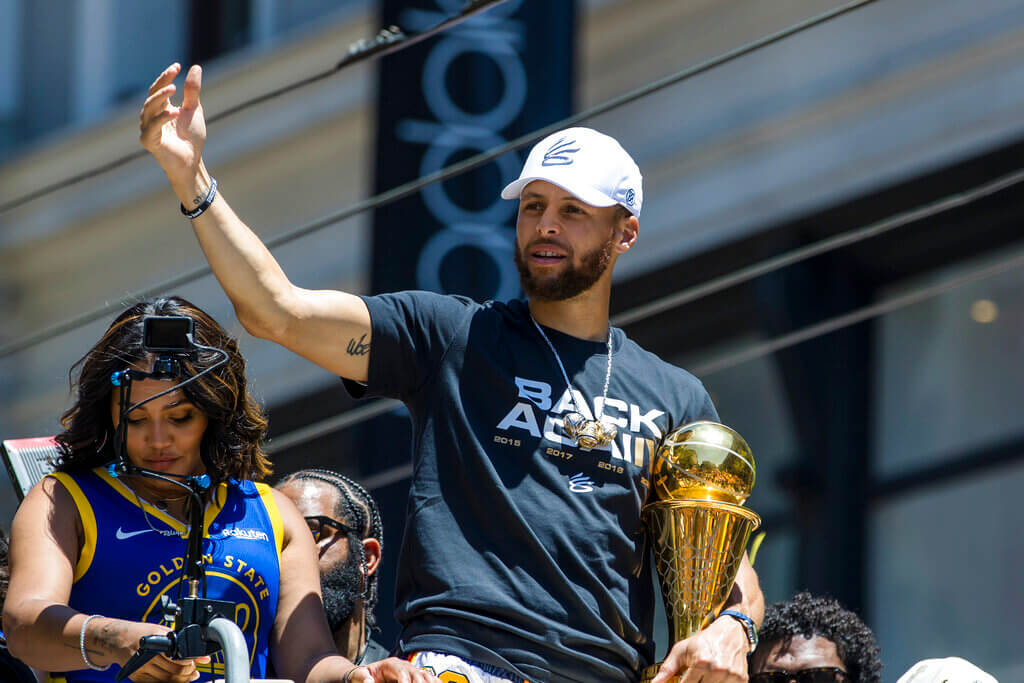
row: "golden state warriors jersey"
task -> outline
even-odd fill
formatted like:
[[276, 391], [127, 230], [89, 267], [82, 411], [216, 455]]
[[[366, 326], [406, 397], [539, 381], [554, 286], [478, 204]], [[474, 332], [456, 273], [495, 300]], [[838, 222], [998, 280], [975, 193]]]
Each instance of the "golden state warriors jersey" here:
[[[69, 606], [84, 613], [144, 622], [164, 623], [160, 600], [165, 595], [176, 601], [187, 594], [187, 586], [183, 585], [187, 529], [182, 523], [139, 497], [120, 480], [101, 468], [78, 474], [50, 473], [70, 492], [82, 521], [84, 540], [75, 570]], [[268, 662], [268, 644], [278, 602], [279, 564], [283, 535], [281, 519], [270, 486], [249, 481], [230, 480], [219, 485], [205, 511], [203, 549], [206, 572], [206, 598], [234, 602], [234, 618], [248, 645], [252, 678], [265, 678]], [[51, 674], [49, 681], [65, 683], [112, 681], [121, 667], [114, 665], [104, 672], [87, 669]], [[223, 656], [218, 651], [209, 665], [199, 665], [201, 682], [224, 676]]]

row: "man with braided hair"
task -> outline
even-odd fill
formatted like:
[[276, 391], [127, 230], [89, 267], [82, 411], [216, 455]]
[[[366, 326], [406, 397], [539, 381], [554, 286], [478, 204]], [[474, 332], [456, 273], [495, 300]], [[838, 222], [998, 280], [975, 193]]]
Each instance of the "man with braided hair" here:
[[376, 625], [375, 611], [378, 595], [378, 570], [382, 552], [383, 538], [381, 516], [376, 502], [364, 487], [342, 474], [327, 469], [305, 469], [284, 477], [275, 487], [293, 501], [303, 515], [317, 543], [323, 601], [329, 625], [339, 652], [358, 665], [380, 661], [388, 656], [388, 650], [368, 636]]

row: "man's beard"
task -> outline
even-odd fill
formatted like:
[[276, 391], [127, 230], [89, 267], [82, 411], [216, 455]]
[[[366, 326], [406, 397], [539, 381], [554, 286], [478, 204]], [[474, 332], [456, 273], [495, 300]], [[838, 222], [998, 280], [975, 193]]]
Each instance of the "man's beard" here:
[[533, 247], [515, 248], [514, 260], [520, 276], [521, 286], [529, 299], [541, 301], [561, 301], [573, 298], [591, 288], [605, 272], [611, 259], [614, 237], [614, 233], [604, 245], [584, 255], [581, 264], [578, 268], [571, 264], [571, 255], [567, 256], [568, 266], [561, 274], [545, 277], [537, 277], [530, 272], [523, 252]]
[[350, 552], [345, 562], [337, 564], [321, 577], [323, 601], [330, 629], [332, 633], [340, 629], [351, 617], [358, 601], [362, 598], [363, 587], [362, 563], [357, 553]]

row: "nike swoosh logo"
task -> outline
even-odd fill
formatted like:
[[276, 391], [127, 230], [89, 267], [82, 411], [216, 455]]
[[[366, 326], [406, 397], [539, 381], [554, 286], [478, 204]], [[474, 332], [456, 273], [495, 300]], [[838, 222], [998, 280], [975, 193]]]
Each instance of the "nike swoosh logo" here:
[[130, 532], [125, 532], [119, 527], [116, 532], [115, 535], [118, 540], [124, 540], [135, 536], [153, 531], [152, 529], [146, 529]]

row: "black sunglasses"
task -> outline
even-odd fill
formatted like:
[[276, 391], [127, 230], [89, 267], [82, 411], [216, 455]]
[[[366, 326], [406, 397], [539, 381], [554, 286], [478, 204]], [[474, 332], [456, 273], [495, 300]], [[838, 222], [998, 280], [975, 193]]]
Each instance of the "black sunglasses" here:
[[329, 517], [320, 515], [314, 516], [306, 516], [304, 518], [317, 544], [329, 536], [330, 529], [334, 529], [346, 535], [354, 532], [354, 529]]
[[818, 667], [791, 672], [771, 671], [754, 674], [749, 677], [749, 683], [845, 683], [851, 679], [843, 669], [836, 667]]

